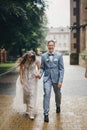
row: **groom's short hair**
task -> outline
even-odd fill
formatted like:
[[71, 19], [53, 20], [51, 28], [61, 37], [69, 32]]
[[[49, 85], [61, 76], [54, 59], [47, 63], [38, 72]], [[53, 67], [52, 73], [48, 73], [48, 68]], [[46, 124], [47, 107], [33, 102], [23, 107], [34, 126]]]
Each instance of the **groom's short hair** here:
[[53, 42], [55, 46], [55, 41], [51, 40], [50, 39], [47, 43], [48, 46], [50, 42]]

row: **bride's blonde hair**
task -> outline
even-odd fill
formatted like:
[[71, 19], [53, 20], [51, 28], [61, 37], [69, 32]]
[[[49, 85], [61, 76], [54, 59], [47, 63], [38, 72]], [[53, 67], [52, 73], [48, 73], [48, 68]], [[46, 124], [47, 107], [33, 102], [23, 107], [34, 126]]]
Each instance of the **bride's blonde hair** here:
[[18, 58], [17, 63], [19, 65], [24, 64], [28, 58], [32, 58], [33, 62], [34, 61], [36, 60], [36, 55], [34, 51], [28, 51], [21, 56], [23, 57]]

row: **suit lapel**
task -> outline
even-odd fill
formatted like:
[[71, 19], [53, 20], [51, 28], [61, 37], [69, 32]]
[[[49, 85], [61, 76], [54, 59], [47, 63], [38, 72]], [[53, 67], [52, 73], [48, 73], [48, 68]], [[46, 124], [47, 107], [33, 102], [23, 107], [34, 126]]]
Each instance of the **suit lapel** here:
[[53, 62], [56, 57], [56, 53], [54, 51]]
[[48, 51], [46, 55], [47, 59], [49, 59], [50, 60]]

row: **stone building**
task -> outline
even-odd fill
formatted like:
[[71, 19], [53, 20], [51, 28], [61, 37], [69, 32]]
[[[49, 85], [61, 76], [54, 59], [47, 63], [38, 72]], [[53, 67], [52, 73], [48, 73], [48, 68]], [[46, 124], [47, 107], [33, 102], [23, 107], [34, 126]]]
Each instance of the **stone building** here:
[[56, 41], [55, 42], [55, 50], [63, 53], [68, 53], [69, 55], [70, 49], [70, 31], [69, 27], [54, 27], [56, 28], [52, 27], [51, 28], [50, 27], [47, 35], [47, 39], [46, 37], [47, 41], [52, 40]]
[[77, 64], [84, 65], [85, 63], [85, 59], [84, 61], [86, 54], [87, 56], [87, 0], [70, 0], [70, 22], [71, 26], [70, 39], [70, 64], [74, 64], [72, 65]]

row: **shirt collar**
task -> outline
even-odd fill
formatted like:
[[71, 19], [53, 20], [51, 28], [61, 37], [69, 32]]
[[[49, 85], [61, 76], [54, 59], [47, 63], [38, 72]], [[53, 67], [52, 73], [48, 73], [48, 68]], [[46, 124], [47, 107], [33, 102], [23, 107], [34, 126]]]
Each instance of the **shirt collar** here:
[[54, 52], [50, 53], [50, 52], [47, 53], [50, 55], [54, 55]]

